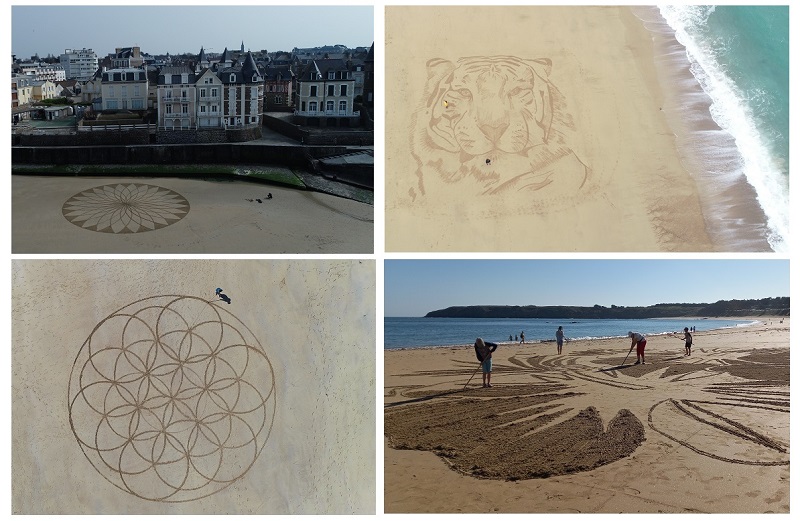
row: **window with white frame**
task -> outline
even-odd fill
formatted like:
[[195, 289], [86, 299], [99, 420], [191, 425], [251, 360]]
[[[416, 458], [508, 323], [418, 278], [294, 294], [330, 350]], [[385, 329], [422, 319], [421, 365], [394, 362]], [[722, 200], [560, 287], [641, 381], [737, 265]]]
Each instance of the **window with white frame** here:
[[205, 105], [201, 105], [200, 108], [200, 112], [202, 113], [206, 113], [207, 107]]
[[347, 101], [343, 100], [339, 102], [339, 113], [342, 114], [346, 114], [347, 112]]
[[182, 113], [184, 114], [188, 114], [188, 106], [187, 104], [183, 104], [182, 107]]
[[172, 112], [172, 105], [170, 104], [166, 104], [165, 107], [165, 111], [167, 114], [171, 114]]
[[329, 71], [328, 74], [328, 79], [330, 80], [335, 79], [335, 72], [333, 71]]
[[275, 96], [275, 103], [278, 104], [282, 104], [283, 101], [282, 96]]
[[309, 111], [312, 112], [316, 112], [317, 110], [317, 103], [316, 101], [313, 101], [309, 102]]
[[200, 96], [201, 98], [205, 98], [207, 92], [205, 88], [201, 88], [200, 91]]
[[235, 82], [236, 80], [236, 75], [234, 74], [230, 74], [230, 82]]
[[213, 97], [217, 97], [218, 95], [218, 90], [216, 88], [212, 88], [211, 91], [211, 96]]
[[329, 112], [333, 112], [334, 108], [334, 101], [332, 100], [328, 100], [326, 103], [326, 111]]

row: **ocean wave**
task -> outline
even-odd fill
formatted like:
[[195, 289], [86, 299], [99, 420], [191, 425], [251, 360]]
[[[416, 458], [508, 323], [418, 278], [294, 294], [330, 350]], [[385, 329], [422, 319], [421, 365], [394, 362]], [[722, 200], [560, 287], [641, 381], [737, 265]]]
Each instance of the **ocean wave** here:
[[758, 202], [765, 214], [769, 231], [767, 239], [772, 249], [778, 252], [787, 251], [789, 238], [789, 192], [788, 165], [772, 148], [775, 139], [774, 130], [766, 130], [759, 126], [760, 116], [754, 112], [753, 106], [768, 104], [765, 90], [754, 89], [748, 92], [743, 91], [728, 74], [721, 54], [731, 43], [720, 39], [703, 39], [701, 32], [715, 11], [714, 6], [657, 6], [662, 16], [675, 33], [675, 37], [685, 48], [690, 64], [690, 70], [712, 101], [710, 111], [714, 121], [734, 138], [742, 162], [741, 169], [749, 184], [755, 189]]

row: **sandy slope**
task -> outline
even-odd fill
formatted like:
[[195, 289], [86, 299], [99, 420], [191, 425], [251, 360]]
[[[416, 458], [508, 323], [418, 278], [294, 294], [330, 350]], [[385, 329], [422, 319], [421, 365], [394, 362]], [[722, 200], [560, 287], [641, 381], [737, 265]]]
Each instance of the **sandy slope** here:
[[692, 357], [684, 357], [683, 341], [671, 336], [649, 337], [645, 365], [631, 365], [632, 357], [622, 367], [629, 345], [624, 339], [567, 343], [560, 357], [552, 343], [502, 345], [495, 353], [492, 389], [481, 388], [479, 372], [465, 391], [464, 387], [477, 366], [472, 346], [385, 352], [385, 511], [397, 512], [789, 512], [789, 327], [775, 319], [754, 327], [696, 333]]

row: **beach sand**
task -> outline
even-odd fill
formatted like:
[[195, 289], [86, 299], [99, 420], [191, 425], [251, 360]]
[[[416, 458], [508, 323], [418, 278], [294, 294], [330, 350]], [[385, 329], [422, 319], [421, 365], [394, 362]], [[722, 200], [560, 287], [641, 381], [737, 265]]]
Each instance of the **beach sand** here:
[[[12, 252], [17, 253], [373, 253], [374, 206], [322, 193], [246, 182], [213, 181], [172, 178], [72, 177], [14, 176], [12, 180]], [[131, 233], [102, 233], [77, 226], [66, 219], [63, 210], [64, 204], [80, 192], [104, 185], [130, 183], [152, 185], [173, 191], [189, 202], [189, 212], [177, 214], [179, 219], [164, 227]], [[71, 216], [91, 217], [110, 210], [109, 222], [115, 223], [114, 209], [97, 198], [76, 210]], [[168, 215], [162, 210], [170, 205], [162, 200], [153, 200], [148, 208], [155, 214]], [[274, 194], [272, 199], [265, 199], [268, 193]]]
[[[13, 283], [11, 360], [11, 511], [16, 514], [374, 514], [376, 509], [375, 262], [366, 260], [246, 260], [17, 260], [12, 263]], [[211, 300], [218, 285], [231, 300], [231, 304]], [[89, 363], [89, 338], [94, 355]]]
[[691, 357], [685, 357], [682, 335], [648, 337], [644, 365], [635, 365], [635, 350], [622, 365], [631, 344], [626, 338], [567, 342], [560, 357], [554, 343], [501, 344], [493, 357], [492, 388], [482, 388], [480, 370], [464, 388], [478, 366], [472, 346], [384, 351], [384, 421], [385, 441], [384, 508], [386, 512], [605, 512], [693, 512], [738, 513], [789, 512], [789, 319], [760, 319], [759, 325], [695, 333]]
[[[664, 98], [654, 60], [653, 37], [628, 7], [386, 7], [386, 250], [395, 251], [710, 251], [728, 248], [713, 242], [707, 230], [697, 185], [682, 164], [675, 137], [662, 110]], [[484, 84], [467, 70], [482, 59], [478, 72], [500, 71], [504, 79]], [[529, 86], [531, 73], [540, 89], [516, 91], [510, 86], [522, 77]], [[487, 145], [487, 136], [506, 130], [517, 132]], [[525, 111], [533, 114], [523, 123], [516, 115]], [[447, 123], [453, 116], [459, 123], [451, 130]]]

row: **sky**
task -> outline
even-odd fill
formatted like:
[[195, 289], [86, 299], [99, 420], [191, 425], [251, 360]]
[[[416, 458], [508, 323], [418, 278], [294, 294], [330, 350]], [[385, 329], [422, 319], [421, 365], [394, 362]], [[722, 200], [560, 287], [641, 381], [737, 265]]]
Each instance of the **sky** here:
[[452, 306], [481, 305], [594, 306], [646, 306], [661, 303], [712, 303], [720, 300], [789, 297], [789, 260], [386, 260], [384, 268], [384, 317], [424, 316], [427, 312]]
[[42, 59], [49, 54], [57, 56], [69, 48], [91, 48], [102, 58], [120, 47], [138, 46], [148, 54], [179, 54], [185, 52], [198, 53], [202, 45], [207, 52], [222, 52], [226, 48], [238, 50], [243, 40], [246, 50], [289, 51], [293, 48], [341, 44], [349, 47], [370, 46], [374, 38], [373, 8], [369, 6], [268, 6], [242, 5], [226, 7], [190, 4], [178, 6], [51, 6], [12, 6], [12, 54], [23, 60], [37, 53]]

